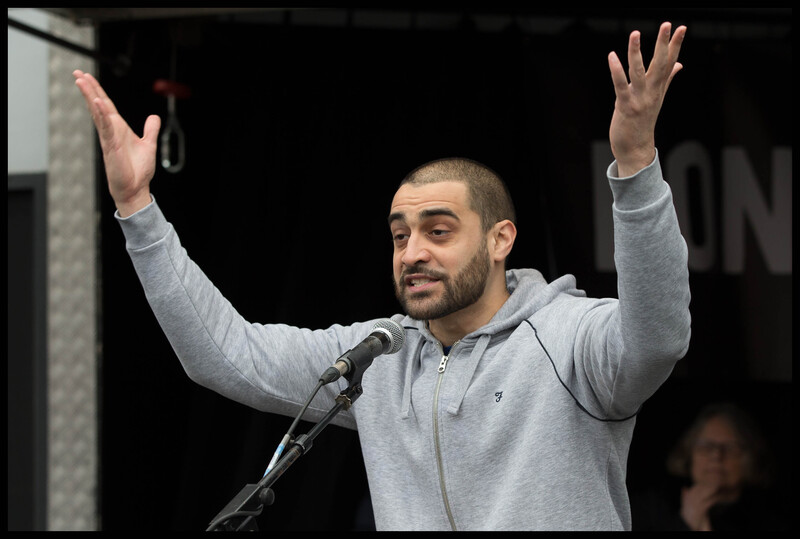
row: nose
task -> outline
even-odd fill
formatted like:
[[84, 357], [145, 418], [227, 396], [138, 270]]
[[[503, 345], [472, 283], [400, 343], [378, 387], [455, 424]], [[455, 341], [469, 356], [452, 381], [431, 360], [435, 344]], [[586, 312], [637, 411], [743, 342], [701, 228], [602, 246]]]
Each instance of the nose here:
[[422, 262], [429, 262], [431, 259], [431, 255], [424, 241], [424, 238], [417, 234], [412, 234], [408, 239], [400, 261], [405, 265], [410, 266]]

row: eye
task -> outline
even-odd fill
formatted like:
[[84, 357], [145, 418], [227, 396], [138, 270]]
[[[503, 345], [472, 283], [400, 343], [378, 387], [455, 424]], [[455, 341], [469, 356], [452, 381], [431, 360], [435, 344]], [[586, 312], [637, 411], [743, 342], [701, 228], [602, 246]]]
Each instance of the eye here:
[[450, 231], [446, 229], [434, 229], [432, 230], [431, 230], [430, 234], [435, 237], [441, 237], [445, 236], [450, 233]]

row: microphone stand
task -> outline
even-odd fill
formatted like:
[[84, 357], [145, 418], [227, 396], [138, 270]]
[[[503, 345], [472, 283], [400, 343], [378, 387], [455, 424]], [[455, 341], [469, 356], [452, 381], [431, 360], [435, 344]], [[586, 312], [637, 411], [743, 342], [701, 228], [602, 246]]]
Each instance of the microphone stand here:
[[255, 517], [261, 514], [264, 506], [274, 503], [275, 494], [271, 487], [284, 472], [297, 460], [311, 449], [314, 440], [340, 411], [349, 409], [363, 391], [361, 384], [361, 373], [354, 377], [352, 372], [349, 377], [345, 376], [349, 381], [354, 378], [349, 387], [340, 393], [335, 399], [336, 403], [324, 417], [306, 434], [298, 436], [287, 449], [271, 470], [256, 484], [247, 484], [213, 519], [206, 531], [258, 531]]

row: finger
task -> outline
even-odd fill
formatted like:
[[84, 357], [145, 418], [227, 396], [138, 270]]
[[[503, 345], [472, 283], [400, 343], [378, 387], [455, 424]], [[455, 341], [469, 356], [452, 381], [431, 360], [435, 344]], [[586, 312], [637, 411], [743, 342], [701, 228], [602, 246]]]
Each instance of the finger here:
[[666, 93], [667, 89], [668, 89], [671, 82], [674, 77], [679, 71], [683, 69], [683, 65], [679, 62], [675, 62], [671, 73], [667, 81], [664, 91]]
[[628, 81], [624, 71], [624, 69], [616, 53], [611, 51], [608, 56], [609, 69], [611, 73], [612, 81], [617, 96], [619, 97], [625, 94], [628, 88]]
[[95, 94], [97, 96], [103, 99], [107, 103], [108, 107], [112, 112], [116, 113], [117, 111], [113, 102], [106, 93], [100, 84], [95, 77], [88, 73], [86, 73], [84, 77], [88, 82]]
[[641, 33], [638, 31], [633, 31], [629, 37], [628, 54], [629, 76], [631, 84], [635, 90], [640, 90], [644, 88], [645, 82], [645, 70], [641, 53]]
[[110, 117], [109, 111], [106, 105], [106, 101], [99, 97], [95, 97], [92, 102], [92, 116], [99, 135], [102, 147], [112, 144], [114, 136], [114, 131], [113, 124]]
[[89, 82], [85, 78], [81, 77], [77, 77], [75, 83], [78, 88], [83, 96], [90, 111], [91, 111], [93, 107], [92, 103], [96, 95]]
[[83, 78], [88, 81], [92, 88], [98, 96], [102, 97], [107, 99], [108, 97], [97, 79], [89, 73], [85, 73]]
[[648, 67], [648, 71], [652, 70], [655, 72], [663, 73], [664, 78], [668, 75], [667, 68], [669, 57], [669, 51], [671, 27], [671, 23], [665, 22], [660, 26], [655, 45], [653, 57]]
[[668, 23], [664, 23], [661, 28], [652, 64], [653, 68], [653, 73], [658, 73], [658, 77], [666, 79], [666, 86], [668, 86], [674, 76], [683, 66], [677, 62], [678, 56], [687, 30], [685, 26], [681, 26], [676, 29], [671, 38], [669, 34], [671, 25]]
[[86, 105], [96, 129], [101, 133], [105, 125], [104, 112], [99, 106], [97, 102], [103, 101], [99, 97], [95, 96], [93, 91], [85, 79], [80, 79], [76, 80], [76, 84], [83, 95]]
[[115, 106], [102, 87], [96, 79], [90, 74], [76, 70], [72, 73], [76, 78], [76, 83], [84, 95], [91, 110], [93, 101], [97, 98], [104, 99], [110, 112], [116, 113], [117, 111]]
[[[677, 62], [681, 47], [687, 31], [686, 26], [680, 26], [675, 31], [669, 42], [668, 49], [668, 64], [673, 65]], [[672, 75], [674, 75], [673, 71]]]

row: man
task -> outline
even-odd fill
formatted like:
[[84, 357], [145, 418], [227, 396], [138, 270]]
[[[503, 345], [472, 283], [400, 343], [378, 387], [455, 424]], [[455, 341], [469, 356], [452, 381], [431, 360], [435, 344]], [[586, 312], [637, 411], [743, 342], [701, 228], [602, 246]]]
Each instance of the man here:
[[[620, 299], [590, 299], [568, 274], [548, 284], [537, 270], [504, 268], [516, 236], [514, 210], [502, 181], [487, 167], [466, 159], [444, 159], [423, 165], [404, 180], [391, 203], [389, 222], [394, 243], [393, 272], [396, 294], [407, 315], [392, 316], [405, 330], [405, 345], [392, 361], [376, 361], [363, 374], [363, 395], [333, 422], [358, 431], [378, 530], [623, 530], [632, 527], [625, 483], [626, 462], [637, 409], [659, 387], [688, 348], [690, 329], [687, 247], [680, 233], [669, 188], [662, 178], [654, 140], [655, 123], [668, 85], [681, 66], [676, 62], [686, 28], [662, 24], [652, 61], [645, 71], [637, 30], [628, 39], [629, 81], [616, 54], [609, 54], [609, 66], [617, 97], [609, 134], [615, 161], [607, 170], [614, 199], [615, 247]], [[125, 123], [95, 79], [76, 70], [76, 83], [85, 97], [99, 133], [110, 190], [131, 257], [150, 304], [188, 375], [199, 383], [255, 409], [295, 416], [330, 362], [367, 336], [375, 321], [317, 330], [245, 322], [187, 255], [150, 192], [160, 119], [150, 115], [140, 140]], [[326, 386], [304, 417], [312, 422], [321, 418], [347, 383], [342, 379]]]

